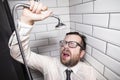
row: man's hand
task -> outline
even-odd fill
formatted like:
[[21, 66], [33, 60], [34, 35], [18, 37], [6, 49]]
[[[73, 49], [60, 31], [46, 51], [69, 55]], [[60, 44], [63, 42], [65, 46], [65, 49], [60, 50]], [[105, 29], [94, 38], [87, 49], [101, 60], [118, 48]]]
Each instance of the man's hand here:
[[29, 8], [24, 8], [22, 15], [20, 19], [20, 21], [30, 25], [33, 25], [34, 23], [34, 21], [40, 21], [48, 17], [52, 14], [52, 11], [49, 11], [47, 6], [45, 6], [41, 3], [40, 2], [30, 1], [30, 8], [28, 9]]

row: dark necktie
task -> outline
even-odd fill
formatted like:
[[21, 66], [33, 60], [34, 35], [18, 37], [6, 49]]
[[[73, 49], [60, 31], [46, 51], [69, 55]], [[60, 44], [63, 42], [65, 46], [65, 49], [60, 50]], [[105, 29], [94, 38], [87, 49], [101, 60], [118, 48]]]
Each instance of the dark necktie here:
[[66, 73], [66, 78], [67, 76], [66, 80], [72, 80], [70, 78], [71, 72], [74, 72], [72, 70], [68, 70], [67, 68]]

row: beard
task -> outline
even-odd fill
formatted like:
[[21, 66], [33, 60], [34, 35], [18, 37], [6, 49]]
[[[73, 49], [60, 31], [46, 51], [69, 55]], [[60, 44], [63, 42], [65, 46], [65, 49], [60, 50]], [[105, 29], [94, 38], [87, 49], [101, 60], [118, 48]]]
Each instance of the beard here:
[[[75, 55], [76, 54], [71, 54], [70, 50], [66, 49], [65, 49], [61, 52], [60, 59], [61, 63], [66, 66], [69, 67], [73, 67], [74, 66], [79, 62], [80, 58], [79, 55], [80, 57], [80, 53]], [[63, 57], [66, 56], [65, 58]]]

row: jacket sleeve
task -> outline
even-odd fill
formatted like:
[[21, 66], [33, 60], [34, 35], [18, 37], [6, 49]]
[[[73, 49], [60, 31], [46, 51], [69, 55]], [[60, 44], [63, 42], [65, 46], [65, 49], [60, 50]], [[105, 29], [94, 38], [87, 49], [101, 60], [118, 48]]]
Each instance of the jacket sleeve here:
[[[45, 56], [40, 55], [35, 53], [31, 51], [29, 45], [28, 46], [29, 42], [29, 38], [31, 29], [32, 31], [32, 26], [28, 25], [24, 23], [18, 22], [19, 23], [18, 26], [19, 24], [18, 31], [18, 32], [20, 36], [20, 38], [22, 45], [25, 57], [26, 62], [27, 64], [30, 68], [40, 70], [42, 73], [43, 71], [46, 67], [47, 66], [49, 65], [48, 62], [52, 61], [51, 57]], [[22, 63], [23, 63], [23, 60], [19, 49], [18, 42], [16, 38], [16, 35], [14, 31], [9, 40], [9, 41], [8, 45], [10, 49], [10, 55], [16, 60]]]

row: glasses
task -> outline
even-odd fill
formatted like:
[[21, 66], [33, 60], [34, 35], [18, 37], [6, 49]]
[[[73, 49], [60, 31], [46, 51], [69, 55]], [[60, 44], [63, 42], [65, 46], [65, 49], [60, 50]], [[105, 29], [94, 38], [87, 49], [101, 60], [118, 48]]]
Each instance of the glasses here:
[[60, 42], [60, 46], [63, 47], [64, 47], [67, 43], [69, 47], [72, 48], [76, 48], [78, 46], [82, 48], [83, 50], [83, 47], [77, 42], [73, 41], [69, 41], [61, 40]]

